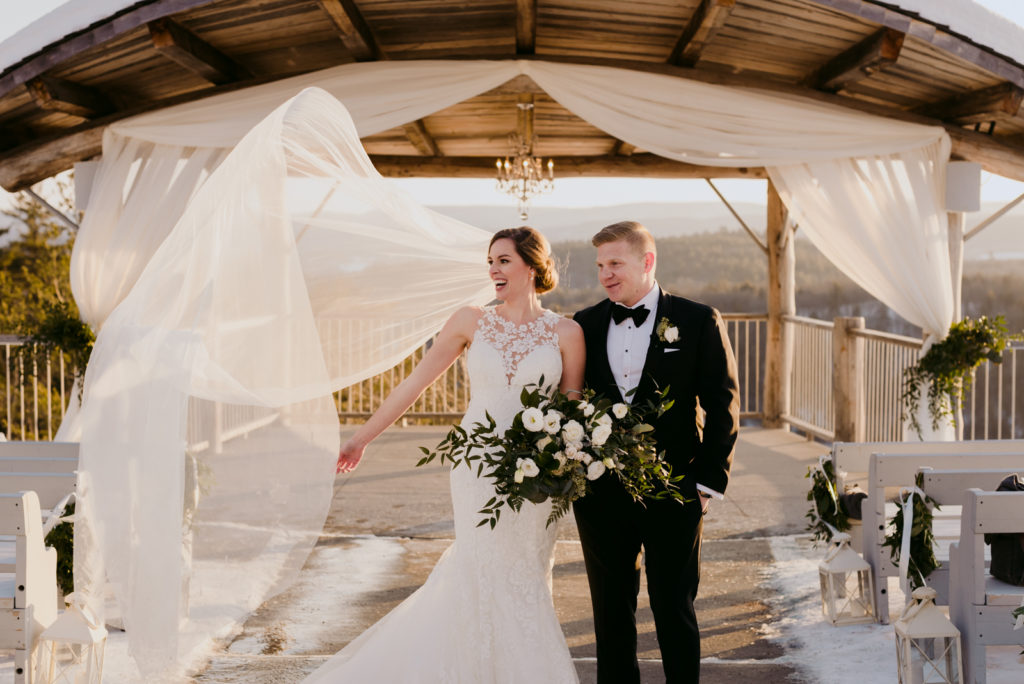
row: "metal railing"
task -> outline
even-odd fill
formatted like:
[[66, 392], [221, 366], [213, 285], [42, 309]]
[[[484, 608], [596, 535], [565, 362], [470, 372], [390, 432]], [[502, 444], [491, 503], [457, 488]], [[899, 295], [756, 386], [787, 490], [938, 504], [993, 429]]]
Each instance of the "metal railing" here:
[[862, 370], [865, 410], [865, 441], [902, 441], [904, 434], [903, 416], [904, 410], [903, 396], [906, 385], [903, 372], [918, 361], [923, 341], [915, 338], [864, 329], [852, 331], [852, 335], [863, 342]]
[[832, 381], [832, 339], [833, 323], [799, 316], [785, 316], [784, 320], [792, 347], [792, 358], [789, 411], [782, 418], [807, 434], [831, 441], [834, 435], [834, 409]]
[[765, 363], [767, 314], [722, 314], [736, 360], [740, 398], [740, 418], [763, 418], [764, 378]]
[[52, 440], [72, 397], [75, 372], [61, 352], [45, 353], [31, 345], [26, 345], [24, 338], [12, 335], [0, 335], [0, 363], [4, 364], [0, 376], [2, 403], [0, 407], [0, 432], [9, 440], [37, 441], [42, 440]]

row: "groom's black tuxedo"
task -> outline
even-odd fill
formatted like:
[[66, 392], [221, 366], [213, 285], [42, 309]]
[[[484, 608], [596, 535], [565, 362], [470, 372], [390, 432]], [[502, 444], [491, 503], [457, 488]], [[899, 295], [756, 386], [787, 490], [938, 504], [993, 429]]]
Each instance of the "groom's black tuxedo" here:
[[[635, 503], [611, 474], [594, 481], [591, 493], [573, 504], [588, 573], [595, 618], [599, 684], [639, 684], [635, 615], [640, 582], [638, 553], [643, 545], [650, 600], [667, 681], [691, 684], [698, 681], [700, 652], [699, 633], [693, 608], [699, 577], [699, 559], [702, 519], [696, 484], [724, 494], [738, 431], [739, 400], [735, 362], [722, 318], [714, 308], [661, 292], [643, 374], [631, 402], [640, 407], [666, 386], [675, 405], [654, 423], [657, 443], [676, 475], [685, 474], [681, 489], [693, 502], [683, 505], [670, 500]], [[605, 300], [573, 316], [583, 329], [586, 342], [586, 385], [616, 402], [622, 398], [608, 362], [607, 340], [613, 302]], [[677, 329], [680, 337], [670, 344], [660, 337], [657, 324], [664, 319]], [[696, 425], [697, 401], [706, 412], [702, 435]]]

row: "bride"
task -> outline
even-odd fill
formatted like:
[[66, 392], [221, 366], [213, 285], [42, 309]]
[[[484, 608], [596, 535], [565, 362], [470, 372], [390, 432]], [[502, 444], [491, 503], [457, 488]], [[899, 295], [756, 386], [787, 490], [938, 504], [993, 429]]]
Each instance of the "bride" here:
[[[478, 527], [479, 511], [494, 494], [492, 483], [465, 466], [450, 471], [456, 541], [446, 550], [422, 587], [307, 678], [306, 684], [326, 682], [455, 682], [465, 684], [521, 684], [577, 682], [577, 676], [552, 603], [551, 588], [555, 527], [546, 526], [552, 503], [524, 503], [519, 513], [504, 515], [495, 528]], [[492, 307], [464, 307], [450, 317], [432, 347], [410, 376], [390, 394], [375, 414], [340, 449], [337, 472], [349, 472], [357, 467], [368, 444], [402, 415], [415, 400], [465, 349], [473, 396], [461, 424], [467, 428], [491, 415], [503, 430], [521, 408], [519, 396], [524, 385], [559, 376], [561, 392], [579, 391], [583, 383], [585, 352], [582, 330], [575, 322], [542, 308], [537, 296], [554, 288], [558, 280], [546, 239], [533, 228], [502, 229], [491, 238], [487, 260], [499, 305]]]

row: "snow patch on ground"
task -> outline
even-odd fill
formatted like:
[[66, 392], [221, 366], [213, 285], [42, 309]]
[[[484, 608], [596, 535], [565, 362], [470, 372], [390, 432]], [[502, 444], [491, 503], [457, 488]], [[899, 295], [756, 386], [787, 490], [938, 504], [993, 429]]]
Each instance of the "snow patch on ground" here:
[[[823, 619], [817, 565], [826, 553], [823, 547], [814, 548], [807, 536], [771, 537], [770, 544], [775, 561], [766, 578], [766, 596], [775, 618], [766, 628], [766, 634], [778, 639], [788, 649], [786, 659], [799, 669], [809, 681], [845, 684], [892, 683], [897, 679], [895, 639], [892, 625], [868, 624], [833, 627]], [[1020, 684], [1024, 679], [1024, 656], [1019, 656], [1020, 646], [987, 647], [988, 684]], [[890, 615], [899, 615], [905, 599], [894, 582], [889, 582]]]

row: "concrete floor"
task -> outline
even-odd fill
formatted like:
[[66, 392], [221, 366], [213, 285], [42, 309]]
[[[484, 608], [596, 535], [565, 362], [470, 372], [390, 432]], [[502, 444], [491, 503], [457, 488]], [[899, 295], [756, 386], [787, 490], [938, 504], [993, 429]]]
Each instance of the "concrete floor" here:
[[[283, 684], [301, 679], [418, 588], [454, 535], [446, 469], [435, 466], [415, 468], [419, 445], [435, 445], [446, 429], [435, 427], [393, 428], [376, 440], [358, 471], [337, 480], [331, 513], [322, 536], [293, 588], [266, 603], [246, 623], [242, 632], [193, 679], [199, 683]], [[697, 606], [702, 632], [702, 681], [709, 684], [729, 682], [805, 682], [781, 646], [762, 634], [774, 617], [764, 601], [763, 575], [773, 561], [768, 537], [802, 533], [807, 505], [805, 472], [827, 448], [787, 432], [754, 428], [742, 429], [726, 501], [714, 502], [705, 522], [701, 587]], [[594, 634], [585, 571], [572, 515], [560, 521], [554, 573], [554, 597], [557, 612], [582, 683], [596, 681]], [[638, 614], [639, 652], [644, 683], [664, 681], [652, 616], [642, 587]]]

